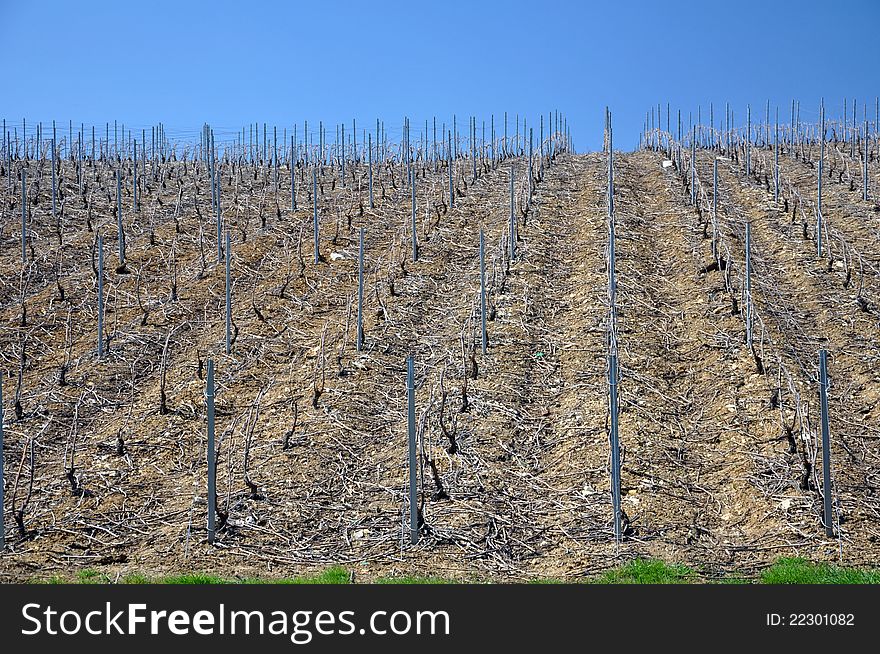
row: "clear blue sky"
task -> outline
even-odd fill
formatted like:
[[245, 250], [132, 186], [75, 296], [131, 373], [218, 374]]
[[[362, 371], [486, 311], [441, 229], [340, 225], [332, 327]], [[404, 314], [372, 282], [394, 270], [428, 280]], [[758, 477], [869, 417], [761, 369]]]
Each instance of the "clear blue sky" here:
[[852, 0], [845, 2], [746, 0], [688, 2], [677, 0], [591, 2], [570, 0], [538, 1], [347, 2], [320, 0], [304, 2], [151, 0], [147, 2], [0, 0], [0, 26], [4, 59], [0, 115], [10, 121], [68, 121], [102, 124], [115, 119], [138, 128], [163, 121], [171, 133], [196, 133], [203, 122], [234, 131], [249, 122], [333, 124], [355, 118], [365, 127], [380, 117], [393, 135], [407, 114], [415, 128], [435, 114], [441, 122], [455, 113], [466, 126], [468, 115], [499, 117], [505, 111], [535, 116], [555, 108], [567, 113], [578, 150], [600, 148], [605, 104], [614, 112], [616, 146], [635, 148], [646, 109], [668, 101], [686, 112], [730, 101], [741, 118], [749, 101], [760, 115], [768, 98], [786, 119], [792, 97], [802, 100], [802, 120], [814, 120], [820, 96], [827, 98], [829, 116], [839, 112], [845, 96], [873, 105], [880, 81], [880, 0]]

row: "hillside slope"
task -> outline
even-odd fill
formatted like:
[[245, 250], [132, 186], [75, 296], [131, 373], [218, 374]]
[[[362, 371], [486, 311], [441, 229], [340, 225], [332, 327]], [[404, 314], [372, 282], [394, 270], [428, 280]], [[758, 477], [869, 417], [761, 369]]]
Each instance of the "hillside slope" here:
[[[19, 188], [2, 177], [0, 324], [5, 419], [7, 551], [0, 556], [2, 579], [21, 579], [84, 566], [162, 574], [186, 570], [282, 575], [331, 564], [361, 565], [365, 577], [397, 572], [506, 579], [590, 574], [633, 556], [656, 556], [715, 569], [753, 570], [784, 554], [875, 565], [880, 561], [878, 324], [873, 301], [866, 312], [856, 299], [880, 287], [878, 232], [862, 224], [871, 206], [842, 184], [832, 188], [828, 219], [861, 251], [860, 283], [809, 255], [815, 244], [787, 226], [790, 212], [730, 161], [720, 166], [718, 230], [732, 247], [728, 270], [715, 270], [705, 216], [688, 203], [687, 191], [658, 153], [615, 154], [620, 329], [622, 482], [629, 533], [616, 544], [611, 527], [606, 346], [606, 157], [562, 154], [544, 164], [527, 212], [527, 160], [482, 163], [474, 180], [470, 162], [456, 162], [454, 207], [449, 207], [446, 164], [416, 166], [418, 261], [411, 260], [410, 191], [400, 164], [376, 166], [376, 208], [368, 207], [366, 166], [326, 169], [319, 175], [320, 263], [313, 263], [311, 169], [297, 168], [298, 211], [290, 211], [290, 172], [282, 168], [276, 189], [271, 169], [223, 166], [220, 202], [232, 242], [233, 351], [225, 354], [224, 265], [218, 258], [207, 171], [196, 163], [167, 162], [142, 180], [139, 212], [132, 211], [131, 182], [124, 186], [126, 270], [118, 270], [114, 167], [108, 161], [86, 166], [81, 195], [71, 161], [62, 165], [63, 215], [57, 224], [51, 214], [49, 164], [30, 163], [28, 264], [21, 266]], [[816, 351], [830, 350], [832, 456], [839, 539], [824, 534], [818, 473]], [[405, 363], [409, 354], [416, 360], [422, 535], [416, 547], [408, 543]], [[204, 363], [211, 356], [217, 369], [218, 503], [222, 524], [215, 546], [206, 544], [206, 435]], [[746, 348], [741, 302], [725, 287], [724, 276], [740, 270], [744, 219], [752, 220], [755, 308], [763, 324], [757, 356]], [[94, 251], [99, 230], [105, 238], [105, 355], [96, 357], [97, 292]], [[488, 353], [480, 353], [479, 228], [485, 229], [488, 296]], [[358, 229], [365, 229], [364, 349], [356, 348]], [[516, 257], [508, 259], [510, 173], [517, 202]], [[711, 184], [711, 153], [698, 160], [703, 184]], [[796, 161], [785, 164], [792, 176], [803, 173]]]

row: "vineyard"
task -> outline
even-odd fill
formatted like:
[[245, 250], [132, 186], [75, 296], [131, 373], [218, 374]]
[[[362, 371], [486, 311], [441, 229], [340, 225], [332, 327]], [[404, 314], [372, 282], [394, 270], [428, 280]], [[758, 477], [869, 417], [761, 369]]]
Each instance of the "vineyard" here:
[[602, 152], [575, 153], [565, 116], [471, 118], [469, 125], [405, 122], [392, 139], [382, 124], [283, 128], [255, 124], [238, 131], [168, 135], [163, 125], [134, 130], [115, 126], [4, 124], [0, 182], [3, 535], [0, 580], [23, 580], [87, 567], [161, 574], [201, 569], [228, 576], [283, 575], [343, 563], [365, 578], [398, 573], [512, 580], [590, 575], [640, 555], [687, 563], [711, 572], [759, 570], [781, 556], [880, 565], [880, 191], [877, 117], [804, 123], [793, 105], [790, 124], [732, 116], [683, 122], [665, 106], [650, 110], [638, 151], [616, 151], [609, 113]]

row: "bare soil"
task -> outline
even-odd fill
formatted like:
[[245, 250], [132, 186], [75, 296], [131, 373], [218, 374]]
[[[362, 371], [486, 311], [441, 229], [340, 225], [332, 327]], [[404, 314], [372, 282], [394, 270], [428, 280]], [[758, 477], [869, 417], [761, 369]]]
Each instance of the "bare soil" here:
[[[418, 261], [411, 261], [410, 190], [403, 165], [388, 162], [374, 169], [376, 207], [368, 208], [366, 165], [347, 165], [344, 188], [337, 168], [326, 166], [319, 175], [320, 263], [313, 264], [311, 170], [296, 168], [298, 211], [290, 211], [290, 171], [282, 166], [276, 191], [272, 168], [222, 165], [222, 212], [232, 238], [234, 346], [225, 355], [224, 266], [219, 261], [205, 165], [173, 161], [140, 173], [139, 212], [132, 211], [130, 162], [123, 162], [126, 271], [116, 271], [115, 162], [86, 163], [81, 195], [73, 161], [61, 164], [60, 223], [51, 213], [51, 163], [29, 162], [29, 251], [21, 267], [19, 168], [0, 174], [0, 355], [3, 359], [7, 548], [0, 556], [0, 579], [8, 581], [71, 575], [80, 568], [158, 575], [200, 570], [226, 576], [289, 576], [341, 563], [364, 579], [403, 573], [470, 579], [578, 578], [642, 555], [699, 566], [707, 573], [755, 572], [784, 554], [859, 565], [880, 563], [880, 319], [880, 232], [873, 206], [844, 180], [829, 183], [825, 207], [833, 259], [815, 257], [815, 230], [791, 204], [775, 201], [765, 178], [772, 152], [756, 155], [757, 174], [746, 178], [741, 161], [722, 161], [716, 229], [729, 250], [728, 268], [714, 271], [709, 208], [691, 206], [685, 185], [654, 151], [615, 155], [620, 330], [622, 482], [628, 534], [617, 544], [612, 533], [608, 447], [606, 157], [567, 154], [536, 163], [536, 186], [527, 211], [527, 159], [482, 163], [474, 180], [470, 161], [456, 162], [454, 207], [449, 207], [446, 164], [416, 164]], [[836, 537], [826, 538], [822, 516], [816, 352], [828, 349]], [[218, 502], [222, 525], [215, 545], [206, 543], [206, 432], [204, 364], [210, 356], [217, 369]], [[421, 541], [408, 544], [405, 361], [415, 357], [420, 475]], [[756, 349], [746, 347], [742, 286], [744, 224], [751, 220]], [[97, 287], [92, 255], [99, 230], [105, 244], [105, 356], [96, 357]], [[487, 233], [488, 353], [480, 352], [478, 234]], [[364, 350], [356, 353], [358, 229], [366, 231]], [[811, 198], [816, 172], [799, 158], [784, 158], [785, 186]], [[511, 169], [517, 201], [516, 258], [507, 256]], [[699, 176], [711, 194], [713, 152], [698, 157]]]

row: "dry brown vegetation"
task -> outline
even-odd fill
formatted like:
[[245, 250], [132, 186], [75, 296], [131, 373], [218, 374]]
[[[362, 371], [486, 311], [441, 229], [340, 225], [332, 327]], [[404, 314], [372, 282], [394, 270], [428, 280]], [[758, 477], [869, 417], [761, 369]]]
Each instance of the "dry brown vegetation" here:
[[[863, 564], [880, 562], [880, 365], [880, 236], [876, 207], [834, 167], [824, 200], [832, 257], [817, 258], [808, 202], [814, 183], [811, 151], [783, 157], [786, 200], [775, 203], [766, 179], [773, 154], [756, 150], [754, 175], [746, 178], [741, 157], [721, 161], [716, 238], [727, 260], [713, 269], [710, 205], [691, 206], [687, 186], [657, 151], [615, 155], [623, 504], [628, 534], [618, 545], [613, 538], [609, 495], [605, 154], [560, 154], [535, 163], [535, 186], [529, 207], [525, 158], [481, 162], [474, 181], [470, 160], [455, 162], [456, 206], [449, 207], [446, 163], [416, 163], [419, 259], [412, 262], [409, 242], [410, 193], [403, 164], [391, 161], [375, 166], [375, 209], [368, 208], [366, 165], [348, 162], [344, 188], [338, 166], [325, 166], [318, 175], [322, 262], [312, 263], [310, 167], [297, 165], [298, 212], [290, 212], [290, 170], [282, 167], [277, 189], [269, 166], [222, 164], [222, 214], [232, 237], [233, 347], [224, 354], [224, 265], [219, 262], [205, 164], [171, 160], [146, 166], [137, 212], [131, 211], [131, 162], [85, 162], [81, 193], [74, 161], [60, 164], [59, 218], [51, 213], [51, 162], [30, 160], [28, 264], [20, 265], [18, 161], [2, 178], [0, 332], [5, 407], [7, 551], [0, 556], [2, 578], [23, 579], [86, 566], [160, 574], [192, 570], [279, 576], [332, 564], [358, 565], [365, 578], [393, 572], [510, 579], [587, 575], [639, 554], [718, 569], [754, 570], [788, 554]], [[824, 535], [818, 445], [816, 351], [830, 350], [832, 459], [838, 538]], [[418, 546], [407, 543], [405, 359], [410, 353], [416, 361], [422, 533]], [[211, 356], [217, 368], [218, 501], [221, 527], [214, 547], [205, 543], [206, 473], [204, 363]], [[742, 298], [743, 224], [752, 220], [756, 348], [745, 348]], [[105, 357], [96, 358], [96, 233], [105, 234]], [[487, 230], [489, 354], [480, 354], [478, 232]], [[366, 228], [365, 347], [355, 352], [358, 228]], [[123, 169], [127, 272], [116, 271], [115, 169]], [[506, 258], [510, 166], [515, 172], [518, 226], [517, 258]], [[698, 152], [701, 188], [711, 196], [713, 151]]]

